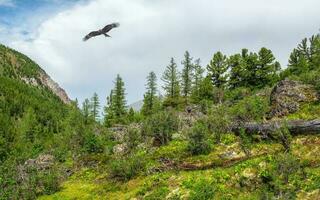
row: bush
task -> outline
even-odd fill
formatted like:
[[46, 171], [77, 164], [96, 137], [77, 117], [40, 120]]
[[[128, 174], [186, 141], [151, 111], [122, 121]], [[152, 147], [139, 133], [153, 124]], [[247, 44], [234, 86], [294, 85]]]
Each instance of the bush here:
[[190, 183], [186, 186], [191, 189], [190, 195], [188, 199], [191, 200], [209, 200], [214, 198], [214, 194], [215, 190], [212, 183], [205, 179], [201, 179], [195, 182], [192, 179], [192, 183]]
[[230, 128], [230, 123], [229, 116], [227, 112], [227, 109], [223, 106], [221, 105], [216, 107], [211, 110], [208, 118], [208, 122], [209, 130], [214, 133], [214, 138], [215, 136], [216, 143], [220, 143], [222, 135], [228, 133]]
[[211, 148], [209, 142], [209, 132], [207, 126], [205, 126], [203, 122], [197, 122], [188, 134], [189, 139], [188, 146], [187, 148], [189, 152], [194, 155], [202, 154], [206, 154], [210, 152]]
[[99, 153], [103, 152], [103, 146], [101, 138], [100, 138], [96, 135], [94, 133], [88, 132], [84, 137], [83, 149], [88, 153]]
[[[303, 178], [303, 170], [302, 166], [299, 161], [295, 156], [290, 153], [283, 153], [276, 156], [274, 160], [271, 160], [270, 166], [264, 171], [260, 175], [260, 176], [267, 187], [268, 191], [270, 191], [268, 197], [270, 194], [278, 199], [296, 199], [296, 191], [301, 189], [293, 183], [296, 181], [301, 182]], [[263, 195], [267, 195], [266, 191]]]
[[257, 121], [261, 121], [262, 120], [269, 109], [269, 104], [268, 100], [264, 97], [256, 96], [252, 96], [244, 98], [234, 105], [231, 109], [231, 113], [234, 120], [241, 122]]
[[166, 112], [161, 112], [153, 115], [144, 122], [142, 126], [142, 135], [145, 136], [150, 136], [154, 138], [155, 140], [155, 145], [159, 146], [162, 145], [167, 144], [172, 138], [172, 134], [176, 131], [178, 130], [179, 123], [178, 118], [174, 112], [170, 111], [164, 111]]
[[126, 134], [125, 135], [125, 141], [129, 149], [129, 150], [133, 150], [140, 144], [141, 140], [141, 134], [139, 129], [134, 127], [129, 127], [129, 128]]
[[117, 179], [122, 181], [129, 180], [137, 175], [141, 172], [145, 170], [146, 166], [145, 160], [145, 156], [146, 156], [144, 152], [137, 152], [136, 154], [132, 153], [132, 154], [112, 161], [110, 167], [110, 177], [113, 178]]
[[277, 128], [274, 133], [274, 135], [275, 139], [279, 141], [280, 143], [281, 141], [281, 143], [284, 148], [286, 152], [290, 151], [290, 147], [292, 139], [292, 137], [288, 129], [288, 127], [286, 123], [283, 123], [280, 128]]

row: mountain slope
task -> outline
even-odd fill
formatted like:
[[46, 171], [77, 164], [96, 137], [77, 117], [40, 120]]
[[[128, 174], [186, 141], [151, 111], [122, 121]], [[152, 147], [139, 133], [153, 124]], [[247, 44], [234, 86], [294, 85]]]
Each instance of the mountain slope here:
[[66, 104], [70, 103], [71, 101], [65, 91], [55, 82], [47, 75], [45, 71], [40, 68], [39, 66], [26, 56], [18, 52], [4, 46], [0, 44], [0, 76], [6, 77], [23, 81], [28, 84], [39, 87], [45, 87], [52, 91], [56, 95]]
[[72, 156], [71, 151], [78, 148], [80, 142], [82, 141], [81, 132], [83, 128], [78, 128], [81, 124], [81, 114], [78, 110], [71, 102], [64, 90], [57, 85], [39, 66], [26, 56], [20, 53], [0, 45], [0, 189], [0, 199], [35, 199], [38, 195], [47, 194], [54, 192], [58, 189], [59, 181], [63, 179], [66, 168], [63, 163]]

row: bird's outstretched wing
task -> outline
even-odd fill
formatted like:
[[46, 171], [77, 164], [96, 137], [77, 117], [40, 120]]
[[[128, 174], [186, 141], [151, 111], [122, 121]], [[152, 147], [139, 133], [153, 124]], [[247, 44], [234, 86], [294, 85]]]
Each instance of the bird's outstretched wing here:
[[120, 26], [120, 24], [118, 23], [114, 23], [107, 25], [102, 29], [102, 33], [107, 33], [108, 32], [112, 29]]
[[84, 41], [86, 41], [91, 38], [102, 34], [102, 32], [100, 31], [93, 31], [91, 32], [84, 37], [83, 40]]

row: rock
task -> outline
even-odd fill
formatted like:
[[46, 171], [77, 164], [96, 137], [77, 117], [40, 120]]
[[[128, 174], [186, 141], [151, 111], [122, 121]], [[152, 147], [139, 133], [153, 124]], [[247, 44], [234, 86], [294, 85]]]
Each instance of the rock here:
[[226, 159], [226, 160], [239, 158], [242, 157], [242, 156], [234, 151], [228, 151], [226, 152], [221, 154], [218, 156], [222, 159]]
[[113, 147], [113, 153], [118, 156], [121, 156], [126, 154], [128, 150], [128, 147], [126, 143], [121, 143], [123, 144], [118, 144]]
[[54, 163], [54, 157], [52, 155], [46, 154], [41, 154], [35, 159], [28, 159], [24, 164], [25, 167], [29, 167], [36, 168], [38, 170], [42, 170], [50, 168]]
[[65, 103], [66, 104], [70, 104], [71, 102], [71, 101], [64, 89], [61, 88], [56, 82], [52, 80], [50, 76], [48, 75], [43, 71], [42, 70], [39, 74], [39, 77], [38, 77], [41, 83], [47, 87], [56, 95], [61, 99], [61, 101]]
[[279, 82], [273, 89], [270, 96], [271, 110], [269, 114], [268, 118], [279, 117], [285, 116], [291, 113], [293, 113], [299, 110], [301, 103], [314, 102], [320, 99], [316, 91], [312, 85], [307, 85], [300, 82], [286, 79]]

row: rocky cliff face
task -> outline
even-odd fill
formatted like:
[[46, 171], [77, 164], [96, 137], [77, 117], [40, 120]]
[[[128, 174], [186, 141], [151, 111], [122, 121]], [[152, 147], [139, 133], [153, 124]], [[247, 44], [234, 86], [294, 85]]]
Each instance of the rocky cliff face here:
[[64, 89], [61, 88], [56, 82], [52, 80], [50, 76], [34, 62], [26, 56], [18, 52], [4, 46], [0, 44], [0, 76], [8, 77], [14, 79], [19, 79], [23, 81], [27, 84], [37, 87], [46, 87], [61, 99], [65, 104], [69, 104], [71, 101]]

